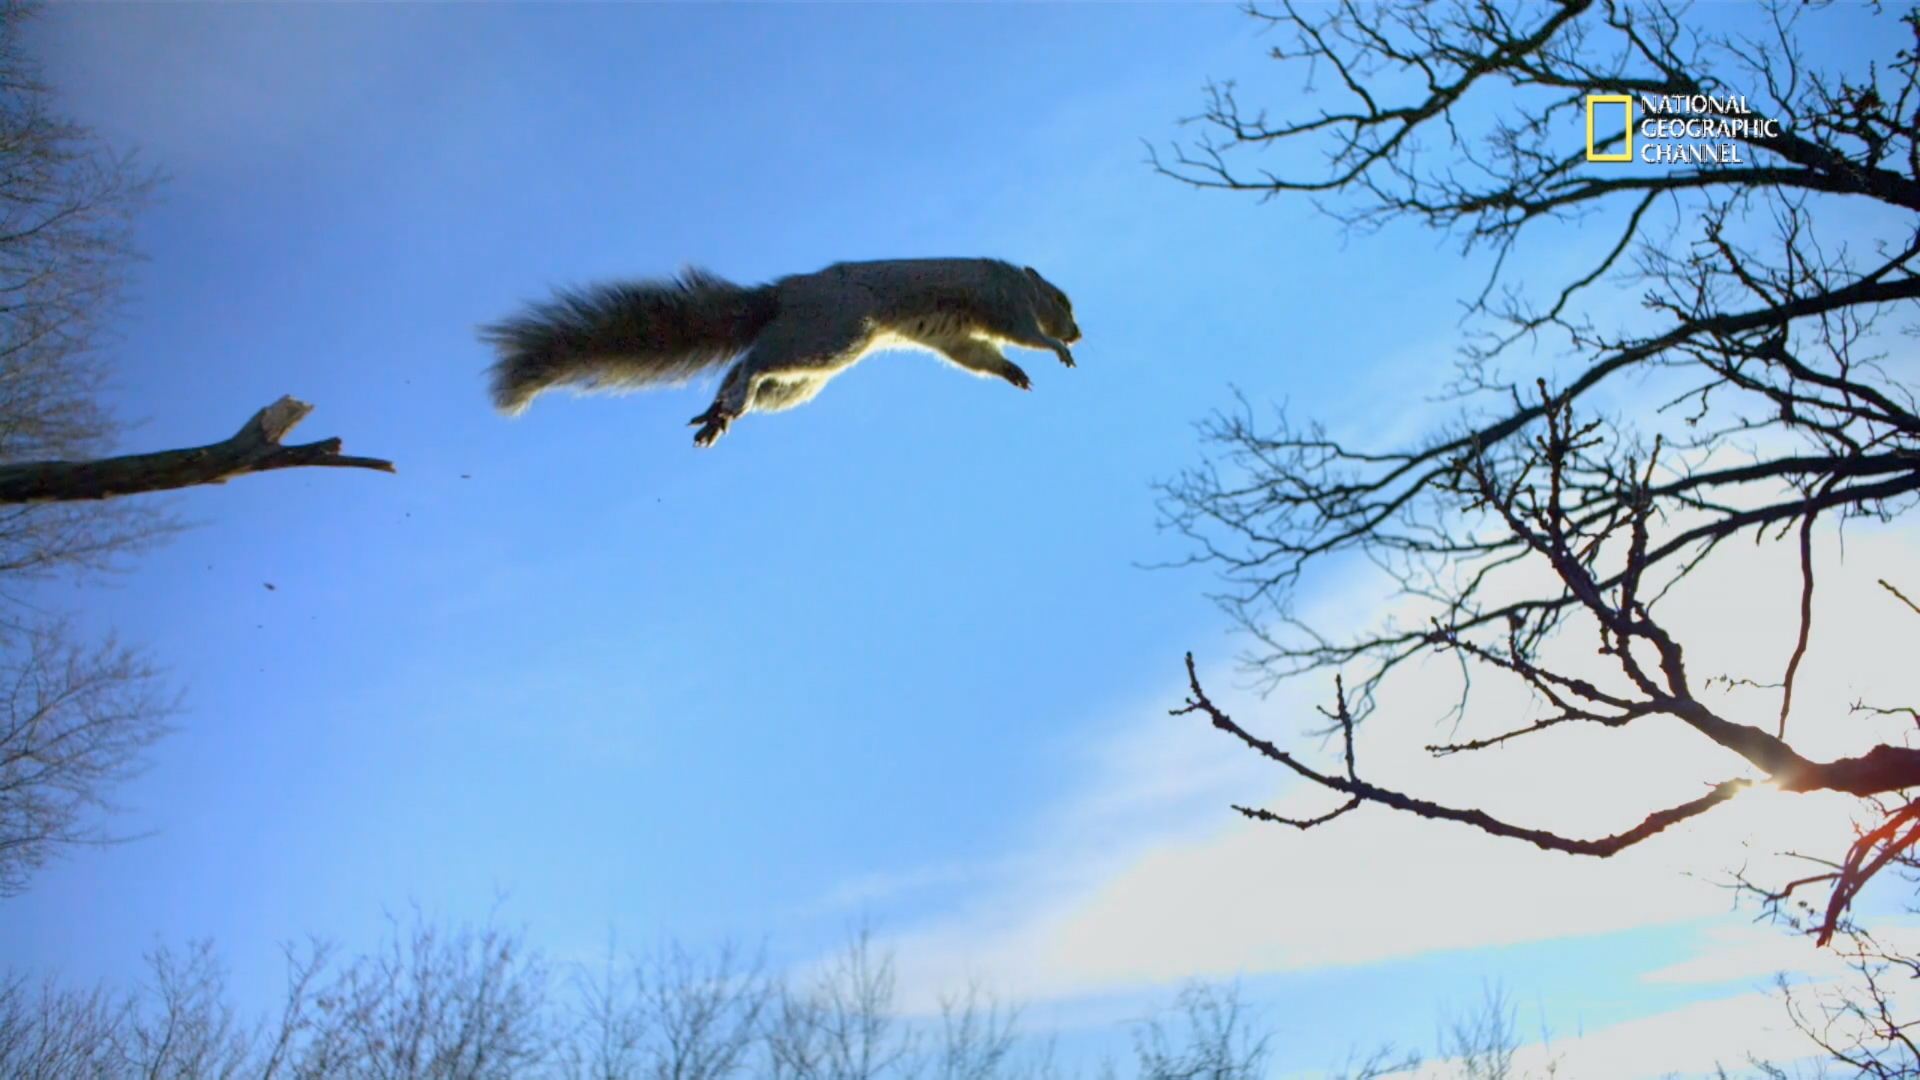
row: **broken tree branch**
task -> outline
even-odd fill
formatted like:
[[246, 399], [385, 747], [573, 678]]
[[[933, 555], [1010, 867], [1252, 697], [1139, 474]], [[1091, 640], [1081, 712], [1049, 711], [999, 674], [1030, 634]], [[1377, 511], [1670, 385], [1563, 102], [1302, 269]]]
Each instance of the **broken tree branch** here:
[[287, 395], [256, 413], [229, 439], [206, 446], [77, 462], [53, 461], [0, 465], [0, 504], [95, 500], [209, 484], [222, 484], [234, 476], [294, 467], [345, 467], [395, 472], [390, 460], [342, 455], [339, 437], [293, 446], [282, 445], [280, 440], [315, 408]]

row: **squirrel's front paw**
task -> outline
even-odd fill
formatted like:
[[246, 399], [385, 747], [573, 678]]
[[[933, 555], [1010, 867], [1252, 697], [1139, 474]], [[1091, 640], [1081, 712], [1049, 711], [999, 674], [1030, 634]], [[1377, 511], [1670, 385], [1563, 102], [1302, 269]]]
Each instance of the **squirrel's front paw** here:
[[1031, 391], [1031, 381], [1026, 372], [1018, 366], [1010, 362], [1006, 365], [1006, 369], [1002, 374], [1004, 379], [1016, 387], [1024, 391]]
[[1069, 349], [1063, 348], [1056, 350], [1057, 354], [1063, 365], [1069, 368], [1073, 368], [1077, 366]]

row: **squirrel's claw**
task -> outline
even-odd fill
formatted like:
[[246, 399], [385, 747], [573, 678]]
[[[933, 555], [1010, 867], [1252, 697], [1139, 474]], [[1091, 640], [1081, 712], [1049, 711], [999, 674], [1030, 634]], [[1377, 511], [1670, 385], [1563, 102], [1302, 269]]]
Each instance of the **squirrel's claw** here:
[[697, 447], [710, 447], [727, 431], [731, 420], [716, 407], [707, 413], [693, 419], [689, 425], [703, 425], [695, 435], [694, 442]]
[[1009, 362], [1004, 376], [1005, 380], [1023, 391], [1031, 391], [1031, 379], [1023, 369]]
[[701, 427], [695, 436], [695, 445], [701, 447], [709, 447], [727, 430], [733, 417], [726, 413], [721, 402], [715, 401], [707, 411], [691, 419], [688, 425]]

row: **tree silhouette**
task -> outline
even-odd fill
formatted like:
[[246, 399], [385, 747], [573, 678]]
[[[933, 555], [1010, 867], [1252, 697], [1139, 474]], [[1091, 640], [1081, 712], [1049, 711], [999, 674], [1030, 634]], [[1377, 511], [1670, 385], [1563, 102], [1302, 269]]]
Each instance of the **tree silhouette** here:
[[122, 429], [100, 398], [110, 370], [102, 347], [127, 272], [136, 260], [129, 226], [155, 187], [156, 177], [55, 111], [52, 92], [24, 48], [23, 31], [36, 9], [17, 0], [0, 0], [0, 898], [20, 891], [36, 868], [71, 846], [111, 840], [89, 818], [110, 807], [111, 787], [139, 770], [143, 753], [165, 733], [174, 698], [161, 691], [159, 672], [136, 652], [112, 642], [76, 643], [65, 619], [48, 616], [24, 594], [27, 587], [60, 574], [108, 569], [172, 532], [172, 522], [150, 503], [118, 497], [219, 482], [247, 473], [301, 466], [355, 467], [392, 472], [389, 461], [342, 455], [338, 438], [290, 447], [280, 441], [312, 408], [287, 396], [261, 410], [227, 440], [202, 447], [104, 458]]
[[[1775, 5], [1710, 13], [1746, 25], [1723, 31], [1684, 6], [1569, 0], [1544, 6], [1489, 3], [1290, 5], [1252, 12], [1284, 37], [1272, 57], [1304, 68], [1312, 90], [1279, 117], [1242, 104], [1232, 83], [1209, 87], [1198, 140], [1154, 157], [1160, 171], [1197, 186], [1280, 196], [1305, 191], [1361, 231], [1409, 219], [1491, 255], [1492, 274], [1468, 305], [1475, 330], [1461, 352], [1458, 420], [1411, 446], [1358, 448], [1285, 418], [1263, 425], [1244, 406], [1204, 424], [1209, 460], [1163, 486], [1165, 516], [1230, 583], [1223, 602], [1259, 642], [1252, 664], [1269, 679], [1338, 671], [1330, 730], [1344, 740], [1343, 761], [1324, 769], [1249, 732], [1210, 701], [1190, 663], [1188, 707], [1295, 775], [1345, 798], [1327, 815], [1300, 821], [1241, 806], [1246, 816], [1312, 828], [1369, 802], [1565, 852], [1606, 857], [1725, 802], [1750, 784], [1750, 777], [1710, 777], [1707, 793], [1599, 839], [1574, 838], [1365, 781], [1352, 742], [1384, 681], [1422, 657], [1446, 654], [1472, 675], [1514, 680], [1541, 705], [1534, 720], [1427, 748], [1436, 756], [1479, 751], [1581, 725], [1618, 729], [1656, 715], [1678, 720], [1787, 792], [1833, 790], [1859, 796], [1875, 820], [1813, 877], [1767, 891], [1773, 903], [1816, 882], [1831, 886], [1817, 934], [1824, 944], [1862, 884], [1920, 837], [1920, 805], [1900, 793], [1920, 783], [1920, 751], [1886, 742], [1857, 757], [1815, 761], [1788, 740], [1794, 685], [1811, 633], [1815, 543], [1851, 519], [1894, 520], [1920, 492], [1920, 421], [1903, 334], [1920, 291], [1920, 113], [1920, 16]], [[1669, 591], [1737, 538], [1798, 545], [1800, 614], [1772, 702], [1759, 714], [1709, 703], [1672, 624]], [[1404, 595], [1427, 603], [1425, 622], [1336, 637], [1299, 621], [1290, 603], [1308, 571], [1355, 553], [1388, 570]], [[1522, 235], [1601, 236], [1591, 263], [1543, 293], [1512, 279]], [[1845, 72], [1823, 70], [1801, 46], [1801, 20], [1870, 16], [1882, 32], [1855, 36]], [[1574, 361], [1552, 382], [1503, 374], [1523, 347], [1558, 349]], [[1874, 207], [1870, 252], [1815, 227], [1847, 206]], [[1591, 94], [1629, 97], [1633, 129], [1588, 130]], [[1640, 291], [1638, 315], [1598, 315], [1589, 309], [1611, 280]], [[1662, 160], [1659, 120], [1695, 121], [1686, 161]], [[1659, 393], [1645, 410], [1621, 405], [1629, 378]], [[1605, 657], [1600, 670], [1566, 662], [1576, 637]], [[1246, 159], [1269, 149], [1280, 163], [1260, 169]], [[1635, 147], [1630, 162], [1596, 161]], [[1907, 598], [1886, 581], [1889, 604]]]

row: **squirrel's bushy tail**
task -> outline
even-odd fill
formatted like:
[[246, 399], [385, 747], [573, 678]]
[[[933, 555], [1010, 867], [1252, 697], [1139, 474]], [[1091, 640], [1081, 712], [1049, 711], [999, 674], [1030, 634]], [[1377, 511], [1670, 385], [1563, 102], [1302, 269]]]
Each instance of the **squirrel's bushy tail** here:
[[676, 279], [627, 282], [559, 292], [552, 301], [536, 304], [523, 314], [481, 329], [481, 337], [496, 349], [498, 359], [491, 369], [492, 398], [501, 412], [520, 413], [537, 393], [561, 384], [579, 384], [589, 388], [672, 385], [719, 366], [746, 350], [778, 312], [777, 294], [771, 286], [745, 288], [691, 267]]

